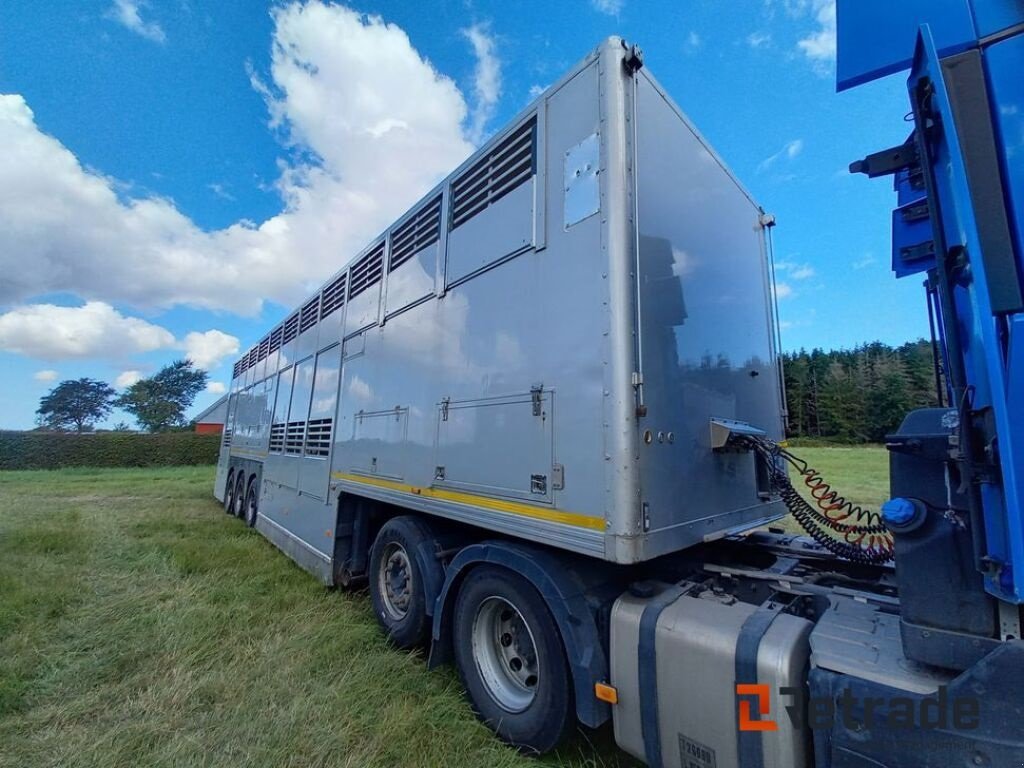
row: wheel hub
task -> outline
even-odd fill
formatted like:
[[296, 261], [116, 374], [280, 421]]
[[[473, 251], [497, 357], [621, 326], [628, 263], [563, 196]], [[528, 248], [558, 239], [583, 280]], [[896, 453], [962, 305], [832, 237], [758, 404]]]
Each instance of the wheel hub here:
[[401, 620], [407, 615], [412, 599], [413, 590], [411, 565], [406, 550], [396, 542], [391, 542], [386, 547], [381, 560], [381, 566], [378, 578], [379, 591], [385, 609], [392, 619]]
[[473, 625], [473, 654], [480, 676], [493, 699], [505, 710], [514, 713], [527, 709], [535, 698], [539, 680], [539, 667], [535, 643], [530, 629], [517, 608], [505, 598], [493, 596], [483, 601], [478, 608]]

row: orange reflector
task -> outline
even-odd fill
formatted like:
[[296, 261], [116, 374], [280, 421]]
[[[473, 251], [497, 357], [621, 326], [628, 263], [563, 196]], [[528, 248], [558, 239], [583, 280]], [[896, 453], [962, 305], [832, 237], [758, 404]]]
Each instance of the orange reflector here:
[[618, 700], [617, 689], [610, 685], [603, 683], [595, 683], [594, 689], [596, 698], [610, 704], [617, 704]]

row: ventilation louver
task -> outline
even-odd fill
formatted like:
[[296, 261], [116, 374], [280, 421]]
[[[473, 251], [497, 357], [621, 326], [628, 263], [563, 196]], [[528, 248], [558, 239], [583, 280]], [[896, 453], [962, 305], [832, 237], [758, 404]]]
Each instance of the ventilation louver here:
[[279, 454], [283, 452], [284, 448], [286, 427], [286, 423], [276, 423], [271, 425], [269, 443], [269, 452]]
[[344, 305], [345, 299], [346, 280], [347, 274], [343, 274], [323, 290], [321, 306], [321, 319], [326, 317]]
[[383, 241], [363, 257], [351, 268], [351, 280], [349, 292], [350, 299], [355, 297], [380, 280], [382, 275], [384, 246]]
[[319, 317], [320, 295], [318, 294], [304, 305], [301, 310], [301, 318], [299, 328], [299, 333], [304, 333], [315, 325], [318, 321]]
[[226, 427], [223, 432], [222, 439], [222, 445], [225, 447], [230, 447], [232, 441], [233, 433], [232, 429], [230, 427]]
[[285, 321], [283, 328], [282, 344], [286, 344], [293, 340], [298, 335], [299, 317], [299, 313], [295, 313]]
[[285, 440], [285, 453], [290, 454], [301, 454], [303, 446], [305, 431], [305, 421], [294, 421], [287, 424]]
[[441, 197], [438, 196], [414, 215], [405, 223], [393, 231], [392, 238], [391, 252], [389, 262], [389, 272], [394, 270], [424, 248], [439, 241], [440, 232]]
[[269, 352], [272, 353], [280, 349], [282, 341], [282, 326], [278, 326], [271, 334], [269, 338]]
[[308, 456], [325, 457], [329, 455], [333, 419], [329, 418], [313, 420], [308, 422], [305, 440], [305, 454]]
[[269, 352], [269, 337], [270, 336], [266, 337], [260, 342], [258, 350], [258, 361], [262, 361], [268, 356]]
[[482, 159], [452, 183], [452, 198], [451, 229], [456, 228], [531, 178], [535, 171], [536, 118], [532, 118], [503, 140]]

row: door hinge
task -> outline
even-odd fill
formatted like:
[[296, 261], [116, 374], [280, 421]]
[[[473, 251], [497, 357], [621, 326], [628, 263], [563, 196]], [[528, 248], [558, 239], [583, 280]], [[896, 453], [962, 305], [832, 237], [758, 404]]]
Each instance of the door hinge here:
[[647, 415], [647, 407], [644, 400], [644, 381], [642, 372], [634, 371], [631, 377], [631, 383], [635, 390], [636, 402], [635, 414], [639, 417], [643, 417]]
[[553, 490], [563, 490], [565, 486], [564, 473], [564, 465], [556, 463], [552, 467], [551, 486]]

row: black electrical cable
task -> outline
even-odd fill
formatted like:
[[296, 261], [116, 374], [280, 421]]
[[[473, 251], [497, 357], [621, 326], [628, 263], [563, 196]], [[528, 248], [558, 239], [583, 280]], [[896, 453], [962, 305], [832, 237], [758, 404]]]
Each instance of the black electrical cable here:
[[[830, 487], [819, 472], [775, 442], [761, 437], [744, 436], [735, 438], [738, 442], [751, 449], [766, 468], [772, 483], [789, 511], [801, 526], [815, 541], [835, 554], [856, 563], [875, 565], [887, 563], [893, 559], [893, 540], [880, 515], [851, 502]], [[803, 480], [815, 502], [811, 504], [794, 488], [784, 464], [793, 467]]]

